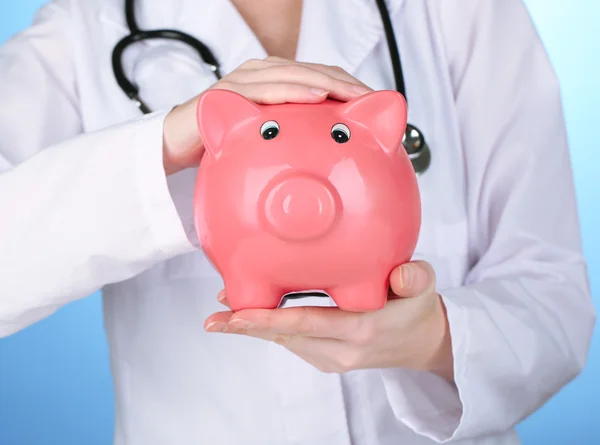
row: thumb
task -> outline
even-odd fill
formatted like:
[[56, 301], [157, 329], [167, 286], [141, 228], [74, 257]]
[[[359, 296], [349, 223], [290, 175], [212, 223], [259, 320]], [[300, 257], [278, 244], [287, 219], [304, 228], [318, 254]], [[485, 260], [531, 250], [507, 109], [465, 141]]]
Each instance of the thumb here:
[[390, 275], [390, 288], [395, 295], [406, 298], [416, 297], [434, 292], [436, 285], [436, 276], [432, 266], [427, 262], [419, 260], [403, 264], [394, 269]]

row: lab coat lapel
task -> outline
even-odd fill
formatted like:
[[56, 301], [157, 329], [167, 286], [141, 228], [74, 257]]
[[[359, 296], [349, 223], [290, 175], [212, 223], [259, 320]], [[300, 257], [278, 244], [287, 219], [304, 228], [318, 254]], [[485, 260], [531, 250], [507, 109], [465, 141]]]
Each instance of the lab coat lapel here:
[[185, 19], [181, 24], [184, 29], [197, 37], [211, 48], [221, 65], [222, 74], [224, 75], [234, 70], [249, 59], [263, 59], [268, 55], [258, 39], [230, 0], [214, 0], [202, 1], [188, 0], [186, 4], [190, 10]]
[[[221, 65], [221, 74], [226, 75], [248, 59], [267, 57], [264, 49], [229, 0], [175, 0], [171, 10], [171, 2], [153, 2], [149, 0], [134, 0], [136, 5], [136, 20], [141, 30], [174, 29], [187, 33], [200, 41], [211, 50]], [[123, 57], [123, 68], [128, 79], [138, 86], [143, 98], [152, 110], [167, 109], [200, 93], [215, 83], [217, 79], [207, 65], [201, 62], [197, 53], [188, 45], [164, 39], [156, 39], [139, 42], [126, 50]], [[113, 48], [119, 40], [130, 33], [124, 16], [124, 0], [105, 0], [99, 3], [98, 20], [102, 27], [106, 47], [101, 49], [105, 58], [109, 58]], [[139, 114], [139, 110], [119, 90], [111, 69], [103, 77], [104, 89], [119, 92], [114, 95], [111, 116], [106, 124], [128, 119]]]
[[[385, 35], [380, 15], [375, 0], [304, 0], [303, 16], [296, 60], [338, 66], [352, 74], [368, 56]], [[386, 0], [389, 12], [392, 18], [405, 0]]]
[[[303, 15], [296, 58], [300, 61], [337, 65], [352, 73], [365, 59], [385, 35], [375, 0], [304, 0]], [[229, 0], [176, 0], [165, 2], [156, 2], [149, 0], [136, 0], [136, 10], [139, 27], [143, 29], [171, 28], [189, 33], [209, 47], [221, 64], [223, 74], [230, 72], [250, 58], [263, 58], [268, 55], [252, 31]], [[127, 29], [122, 0], [104, 0], [99, 19], [117, 29], [121, 35], [126, 35]], [[392, 20], [405, 0], [386, 0]], [[151, 45], [165, 41], [146, 42]]]
[[[167, 2], [154, 2], [146, 0], [134, 0], [136, 21], [139, 27], [145, 30], [166, 28], [177, 29], [178, 24], [182, 21], [186, 11], [186, 0], [171, 0]], [[125, 0], [105, 0], [98, 2], [99, 6], [98, 18], [102, 23], [107, 24], [124, 35], [128, 33], [128, 29], [125, 17]]]
[[[174, 29], [190, 34], [208, 47], [213, 53], [221, 65], [221, 71], [223, 75], [227, 74], [249, 59], [254, 58], [263, 58], [267, 56], [266, 52], [252, 31], [229, 0], [181, 0], [161, 2], [156, 2], [152, 0], [136, 0], [136, 15], [138, 26], [142, 29]], [[128, 30], [124, 14], [124, 2], [120, 0], [105, 0], [100, 11], [100, 20], [112, 27], [123, 37], [127, 34]], [[162, 45], [174, 43], [160, 39], [152, 41], [141, 42], [142, 45]], [[197, 57], [194, 53], [190, 52], [193, 57]]]

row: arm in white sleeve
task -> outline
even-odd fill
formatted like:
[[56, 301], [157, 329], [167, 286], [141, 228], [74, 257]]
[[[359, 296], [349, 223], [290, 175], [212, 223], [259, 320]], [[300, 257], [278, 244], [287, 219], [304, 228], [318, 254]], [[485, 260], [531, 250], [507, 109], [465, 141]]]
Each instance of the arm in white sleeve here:
[[104, 285], [130, 278], [160, 261], [192, 249], [170, 195], [162, 164], [162, 126], [165, 113], [157, 113], [123, 125], [88, 134], [81, 134], [78, 100], [69, 41], [69, 15], [66, 1], [54, 1], [43, 8], [30, 28], [14, 37], [0, 49], [0, 213], [0, 337], [9, 335], [50, 315], [60, 306], [93, 293]]
[[443, 3], [439, 19], [443, 24], [464, 145], [468, 176], [468, 213], [471, 243], [478, 248], [476, 265], [469, 271], [463, 287], [438, 290], [447, 308], [454, 358], [455, 386], [432, 374], [385, 369], [382, 373], [390, 404], [397, 418], [418, 433], [440, 442], [498, 434], [513, 428], [579, 374], [586, 362], [595, 319], [581, 246], [575, 193], [558, 82], [522, 0], [456, 0]]

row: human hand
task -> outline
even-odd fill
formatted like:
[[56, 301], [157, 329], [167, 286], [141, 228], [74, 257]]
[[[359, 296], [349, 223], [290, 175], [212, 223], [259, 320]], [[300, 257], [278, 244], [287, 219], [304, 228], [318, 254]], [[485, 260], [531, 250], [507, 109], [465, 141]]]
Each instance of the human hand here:
[[[405, 368], [433, 372], [453, 382], [453, 361], [448, 324], [443, 303], [440, 296], [435, 292], [435, 273], [430, 264], [423, 261], [414, 261], [398, 267], [390, 274], [390, 292], [386, 306], [378, 311], [362, 313], [348, 312], [335, 307], [306, 307], [278, 308], [273, 310], [249, 309], [236, 312], [226, 311], [211, 315], [205, 322], [205, 329], [210, 332], [221, 332], [251, 336], [278, 343], [324, 372], [345, 372], [356, 369], [375, 368]], [[222, 290], [217, 298], [227, 306], [226, 295]]]
[[[214, 84], [210, 89], [224, 89], [236, 92], [258, 104], [299, 103], [319, 103], [328, 97], [342, 101], [348, 101], [372, 90], [339, 67], [308, 63], [302, 63], [276, 57], [269, 57], [262, 60], [249, 60]], [[196, 108], [199, 95], [174, 108], [165, 119], [163, 133], [163, 161], [165, 173], [169, 175], [184, 169], [198, 165], [204, 153], [203, 143], [199, 134], [196, 121]]]

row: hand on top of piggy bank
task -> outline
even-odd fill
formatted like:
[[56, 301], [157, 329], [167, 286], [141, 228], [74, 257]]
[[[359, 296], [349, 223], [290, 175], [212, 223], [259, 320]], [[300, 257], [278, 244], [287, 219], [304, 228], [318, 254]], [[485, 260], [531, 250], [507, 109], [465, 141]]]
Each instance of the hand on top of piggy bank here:
[[410, 161], [401, 143], [406, 125], [407, 112], [405, 99], [396, 91], [380, 91], [369, 93], [349, 102], [327, 101], [315, 104], [258, 105], [231, 91], [211, 89], [199, 97], [197, 112], [198, 126], [206, 151], [199, 168], [194, 201], [195, 225], [203, 250], [222, 276], [229, 305], [233, 311], [251, 308], [277, 308], [285, 294], [312, 290], [325, 291], [342, 310], [367, 311], [381, 309], [388, 299], [389, 273], [399, 265], [411, 260], [417, 241], [421, 222], [421, 208], [417, 180]]

